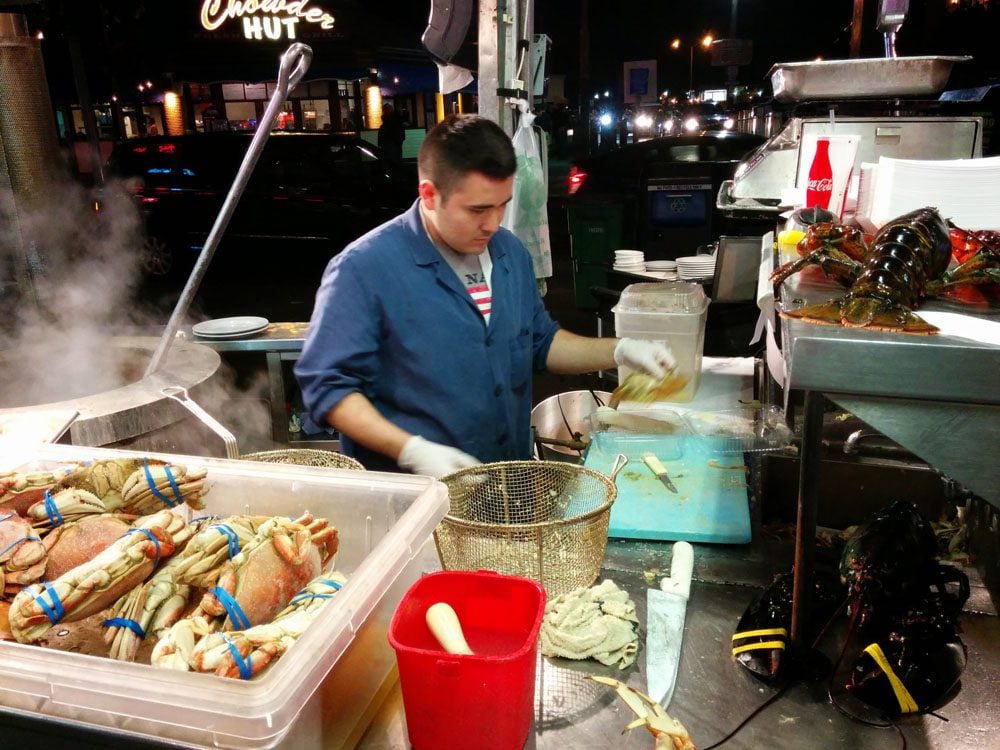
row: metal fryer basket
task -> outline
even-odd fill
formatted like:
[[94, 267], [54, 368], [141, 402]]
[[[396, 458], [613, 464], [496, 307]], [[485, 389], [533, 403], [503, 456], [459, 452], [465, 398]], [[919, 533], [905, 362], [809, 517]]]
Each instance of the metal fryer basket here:
[[491, 570], [504, 574], [531, 578], [541, 583], [552, 597], [595, 582], [603, 565], [611, 507], [618, 494], [613, 479], [591, 469], [569, 463], [553, 461], [513, 461], [490, 463], [461, 470], [441, 478], [449, 490], [450, 510], [433, 533], [443, 568], [451, 570]]
[[239, 456], [239, 460], [245, 460], [272, 463], [289, 464], [365, 471], [364, 466], [355, 459], [342, 454], [320, 449], [283, 449], [243, 454]]

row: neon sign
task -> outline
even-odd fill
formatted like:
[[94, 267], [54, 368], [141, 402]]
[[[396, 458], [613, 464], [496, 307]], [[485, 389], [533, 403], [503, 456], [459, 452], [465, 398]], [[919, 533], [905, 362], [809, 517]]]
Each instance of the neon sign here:
[[245, 38], [253, 40], [296, 39], [296, 28], [300, 21], [316, 25], [325, 30], [333, 29], [335, 19], [322, 8], [311, 5], [309, 0], [204, 0], [201, 10], [201, 25], [208, 31], [214, 31], [231, 19], [241, 19]]

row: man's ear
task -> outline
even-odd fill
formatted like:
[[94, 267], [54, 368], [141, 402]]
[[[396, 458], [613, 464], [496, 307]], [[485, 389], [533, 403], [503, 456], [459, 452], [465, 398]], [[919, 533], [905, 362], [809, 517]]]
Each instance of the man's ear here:
[[422, 179], [418, 185], [418, 194], [425, 209], [433, 211], [437, 208], [436, 204], [439, 199], [439, 194], [433, 182], [428, 179]]

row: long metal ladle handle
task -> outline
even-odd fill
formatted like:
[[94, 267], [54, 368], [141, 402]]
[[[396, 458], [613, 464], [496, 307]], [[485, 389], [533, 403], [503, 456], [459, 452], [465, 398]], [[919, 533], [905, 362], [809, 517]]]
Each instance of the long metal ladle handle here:
[[227, 196], [153, 354], [145, 373], [146, 377], [158, 370], [182, 322], [207, 271], [208, 266], [258, 160], [276, 117], [287, 98], [288, 92], [293, 89], [306, 73], [312, 60], [312, 50], [307, 44], [293, 43], [282, 56], [275, 92], [270, 100]]
[[234, 459], [239, 458], [239, 451], [236, 439], [232, 432], [225, 427], [199, 405], [190, 398], [185, 388], [178, 386], [169, 386], [160, 389], [161, 394], [173, 399], [181, 404], [221, 438], [225, 445], [227, 458]]

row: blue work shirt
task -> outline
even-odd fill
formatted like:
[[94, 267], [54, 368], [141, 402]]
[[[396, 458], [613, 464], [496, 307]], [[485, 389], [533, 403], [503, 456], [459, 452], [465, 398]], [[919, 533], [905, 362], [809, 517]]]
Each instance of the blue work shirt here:
[[[308, 333], [295, 371], [310, 418], [324, 426], [326, 414], [349, 393], [361, 392], [384, 417], [408, 432], [464, 451], [484, 462], [527, 459], [531, 454], [530, 420], [533, 370], [543, 370], [558, 325], [550, 318], [538, 294], [531, 258], [521, 242], [509, 230], [499, 229], [487, 246], [492, 260], [492, 313], [488, 326], [461, 280], [440, 254], [423, 228], [418, 200], [410, 210], [361, 237], [332, 259], [324, 272]], [[342, 436], [342, 449], [370, 469], [399, 470], [395, 462]]]

